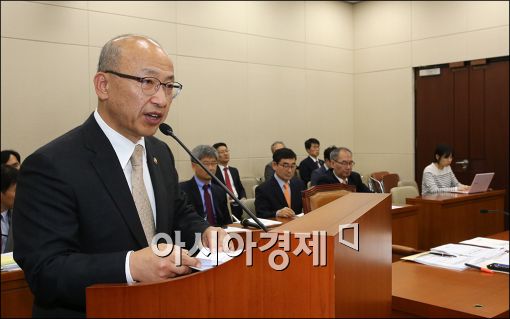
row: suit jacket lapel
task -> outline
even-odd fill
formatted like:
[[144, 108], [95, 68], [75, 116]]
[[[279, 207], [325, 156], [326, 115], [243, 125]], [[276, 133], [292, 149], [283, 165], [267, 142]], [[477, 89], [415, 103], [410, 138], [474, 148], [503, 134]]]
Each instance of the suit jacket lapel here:
[[283, 191], [278, 182], [274, 177], [274, 175], [272, 179], [273, 187], [275, 190], [275, 191], [279, 204], [284, 206], [287, 207], [289, 207], [288, 206], [287, 202], [283, 193]]
[[[98, 174], [98, 178], [102, 181], [111, 197], [125, 221], [128, 227], [139, 244], [143, 247], [147, 245], [147, 241], [128, 185], [124, 173], [117, 156], [111, 144], [98, 125], [92, 115], [83, 125], [86, 146], [97, 155], [91, 161]], [[112, 165], [116, 167], [113, 170]]]
[[193, 176], [190, 181], [192, 186], [191, 188], [192, 192], [193, 200], [198, 206], [197, 211], [200, 216], [205, 218], [207, 216], [205, 210], [200, 192], [198, 185], [195, 180]]
[[156, 233], [164, 232], [168, 234], [169, 230], [168, 227], [170, 223], [169, 219], [168, 221], [169, 215], [166, 213], [169, 209], [167, 200], [168, 196], [166, 190], [164, 186], [163, 175], [160, 168], [158, 161], [156, 152], [150, 138], [145, 138], [145, 142], [147, 158], [147, 163], [149, 170], [154, 191], [155, 200], [156, 208]]

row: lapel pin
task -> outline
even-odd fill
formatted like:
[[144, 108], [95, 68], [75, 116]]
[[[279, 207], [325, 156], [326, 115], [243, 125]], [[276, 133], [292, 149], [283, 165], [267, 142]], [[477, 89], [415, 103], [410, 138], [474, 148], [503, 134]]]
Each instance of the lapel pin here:
[[154, 156], [153, 161], [156, 166], [158, 163], [158, 161], [156, 157], [155, 158]]

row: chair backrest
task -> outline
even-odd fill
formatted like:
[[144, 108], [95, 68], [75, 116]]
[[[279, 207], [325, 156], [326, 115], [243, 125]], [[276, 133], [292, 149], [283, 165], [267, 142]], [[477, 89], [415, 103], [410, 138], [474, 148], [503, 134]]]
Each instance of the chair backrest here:
[[390, 171], [379, 171], [377, 172], [372, 172], [370, 176], [379, 181], [382, 181], [383, 176], [391, 173], [388, 172]]
[[392, 247], [392, 262], [398, 261], [399, 259], [403, 257], [412, 255], [423, 252], [423, 250], [420, 250], [413, 247], [406, 246], [393, 244]]
[[398, 186], [391, 189], [392, 199], [392, 204], [399, 205], [407, 204], [406, 203], [406, 198], [413, 198], [419, 196], [419, 192], [418, 191], [415, 187], [411, 186]]
[[377, 171], [379, 172], [375, 172], [371, 173], [368, 179], [368, 185], [370, 189], [371, 190], [377, 193], [383, 193], [384, 189], [382, 184], [382, 180], [383, 176], [389, 174], [389, 172], [387, 171]]
[[418, 192], [419, 192], [419, 190], [417, 182], [413, 180], [403, 180], [399, 181], [397, 186], [411, 186], [415, 187]]
[[394, 173], [390, 173], [383, 176], [381, 181], [383, 188], [383, 192], [386, 193], [390, 193], [391, 189], [398, 186], [399, 179], [400, 179], [398, 174]]
[[383, 193], [383, 187], [382, 182], [378, 180], [371, 176], [369, 178], [369, 183], [368, 185], [370, 190], [376, 193]]
[[246, 192], [247, 199], [248, 198], [254, 198], [254, 185], [258, 185], [258, 181], [257, 178], [253, 177], [242, 177], [241, 180], [241, 182]]
[[310, 188], [302, 192], [303, 211], [305, 214], [313, 210], [326, 204], [352, 192], [356, 192], [356, 187], [353, 185], [349, 185], [338, 183], [333, 184], [329, 184], [317, 185]]
[[[243, 199], [242, 202], [252, 213], [256, 214], [255, 205], [255, 198], [246, 198], [248, 199]], [[251, 217], [244, 211], [243, 210], [241, 220], [243, 220]]]

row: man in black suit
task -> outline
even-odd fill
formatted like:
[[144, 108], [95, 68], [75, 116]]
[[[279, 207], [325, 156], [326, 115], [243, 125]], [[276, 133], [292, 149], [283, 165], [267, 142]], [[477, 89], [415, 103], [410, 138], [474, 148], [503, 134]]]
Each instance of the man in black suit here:
[[305, 141], [305, 149], [309, 156], [302, 160], [299, 165], [299, 174], [305, 185], [310, 181], [312, 172], [316, 169], [321, 167], [324, 165], [324, 161], [318, 158], [320, 151], [320, 143], [317, 139], [313, 138], [309, 138], [309, 139]]
[[283, 148], [276, 151], [273, 155], [273, 167], [275, 174], [269, 179], [255, 189], [255, 206], [258, 217], [266, 218], [277, 217], [292, 217], [302, 212], [302, 204], [301, 193], [305, 188], [303, 182], [297, 178], [293, 178], [296, 170], [296, 155], [291, 149]]
[[339, 147], [339, 148], [332, 150], [330, 154], [330, 161], [332, 168], [319, 178], [318, 185], [325, 184], [343, 183], [356, 186], [356, 192], [371, 193], [370, 189], [363, 183], [360, 175], [352, 170], [355, 163], [352, 159], [352, 153], [347, 147]]
[[338, 147], [334, 146], [335, 145], [329, 147], [324, 150], [324, 165], [312, 171], [311, 178], [311, 186], [313, 186], [317, 185], [317, 183], [320, 177], [328, 171], [332, 166], [330, 159], [330, 152]]
[[[239, 199], [246, 199], [246, 193], [241, 181], [239, 172], [237, 168], [228, 165], [230, 158], [230, 152], [228, 146], [223, 142], [219, 142], [212, 145], [218, 153], [218, 164], [215, 173], [216, 177], [225, 184], [234, 195]], [[229, 197], [229, 204], [231, 207], [232, 213], [239, 219], [241, 219], [242, 213], [242, 208], [234, 201]], [[213, 179], [213, 184], [217, 184], [216, 183]]]
[[166, 117], [173, 99], [182, 87], [174, 78], [174, 66], [168, 55], [156, 41], [144, 36], [122, 35], [107, 42], [101, 51], [96, 75], [93, 80], [98, 102], [97, 110], [81, 125], [39, 149], [23, 162], [18, 181], [13, 221], [14, 235], [14, 258], [24, 271], [25, 277], [35, 297], [33, 311], [33, 316], [85, 316], [85, 287], [99, 283], [154, 282], [192, 272], [189, 266], [199, 265], [199, 261], [183, 251], [182, 265], [178, 266], [176, 258], [179, 247], [174, 246], [170, 255], [162, 258], [155, 254], [156, 249], [165, 250], [168, 244], [162, 243], [148, 247], [155, 233], [164, 233], [174, 238], [175, 232], [180, 230], [185, 235], [197, 234], [208, 247], [217, 231], [219, 235], [219, 249], [226, 233], [220, 228], [212, 227], [186, 202], [185, 195], [179, 191], [178, 178], [173, 155], [167, 144], [152, 136]]
[[[192, 204], [197, 212], [212, 225], [222, 226], [232, 223], [227, 206], [227, 193], [219, 186], [211, 183], [211, 176], [206, 172], [192, 159], [191, 165], [195, 175], [189, 180], [179, 184], [181, 188], [187, 195], [188, 199]], [[215, 172], [218, 163], [216, 158], [218, 158], [216, 150], [212, 147], [207, 145], [199, 145], [192, 150], [192, 154], [202, 162], [210, 172]]]

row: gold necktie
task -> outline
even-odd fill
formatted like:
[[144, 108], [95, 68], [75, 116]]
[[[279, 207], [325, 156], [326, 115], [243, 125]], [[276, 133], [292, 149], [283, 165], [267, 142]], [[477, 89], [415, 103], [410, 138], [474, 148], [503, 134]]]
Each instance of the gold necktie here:
[[283, 186], [284, 188], [284, 195], [289, 208], [291, 207], [291, 199], [290, 195], [289, 186], [286, 182]]
[[137, 144], [130, 160], [132, 167], [132, 174], [131, 178], [132, 188], [132, 194], [146, 238], [149, 245], [150, 245], [152, 239], [155, 234], [155, 230], [154, 219], [151, 206], [143, 178], [143, 163], [142, 159], [144, 148], [141, 144]]

